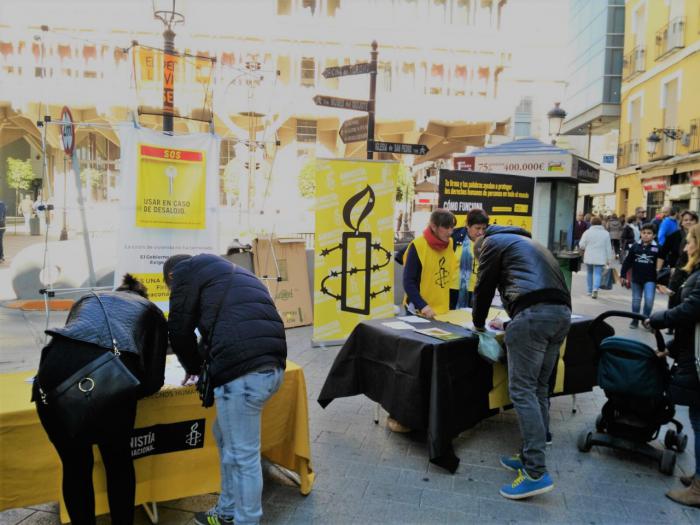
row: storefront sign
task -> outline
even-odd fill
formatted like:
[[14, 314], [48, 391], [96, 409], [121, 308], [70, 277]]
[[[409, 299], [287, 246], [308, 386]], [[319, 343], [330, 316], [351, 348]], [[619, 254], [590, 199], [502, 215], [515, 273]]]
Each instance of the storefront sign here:
[[553, 154], [549, 155], [524, 155], [520, 156], [502, 155], [484, 155], [475, 157], [475, 170], [479, 172], [519, 175], [540, 178], [570, 178], [572, 174], [572, 156], [568, 154]]
[[700, 170], [692, 172], [690, 180], [692, 186], [700, 186]]
[[643, 189], [646, 191], [663, 191], [667, 189], [667, 183], [665, 177], [660, 177], [658, 178], [647, 179], [643, 181]]
[[453, 169], [460, 171], [475, 171], [475, 156], [459, 156], [457, 157], [453, 157]]

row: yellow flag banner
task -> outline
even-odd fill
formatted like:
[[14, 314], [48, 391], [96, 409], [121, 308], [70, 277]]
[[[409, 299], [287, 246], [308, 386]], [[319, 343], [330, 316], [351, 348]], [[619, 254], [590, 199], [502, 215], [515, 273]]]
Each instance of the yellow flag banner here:
[[124, 125], [120, 130], [122, 172], [119, 226], [115, 280], [118, 284], [124, 273], [131, 273], [146, 285], [150, 299], [167, 312], [169, 293], [162, 276], [162, 265], [167, 258], [178, 253], [194, 254], [218, 252], [218, 176], [219, 138], [211, 134], [167, 135], [150, 130]]
[[394, 312], [393, 265], [393, 217], [398, 171], [398, 164], [394, 162], [355, 160], [318, 159], [316, 163], [316, 195], [314, 281], [314, 316], [312, 341], [315, 345], [339, 343], [345, 340], [358, 322], [367, 319], [392, 317]]

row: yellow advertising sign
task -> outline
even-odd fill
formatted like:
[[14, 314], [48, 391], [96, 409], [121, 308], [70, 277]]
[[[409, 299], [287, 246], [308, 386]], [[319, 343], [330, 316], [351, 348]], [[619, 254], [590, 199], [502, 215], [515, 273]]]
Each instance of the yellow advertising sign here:
[[206, 193], [206, 160], [204, 151], [197, 151], [169, 148], [140, 144], [138, 148], [138, 169], [136, 189], [136, 227], [146, 228], [206, 229], [205, 197]]
[[132, 273], [132, 275], [146, 286], [149, 300], [156, 302], [165, 302], [169, 301], [170, 292], [165, 283], [162, 272], [156, 273]]
[[373, 318], [386, 318], [394, 315], [393, 267], [393, 214], [399, 164], [387, 162], [319, 159], [316, 164], [316, 213], [314, 291], [314, 322], [313, 339], [314, 343], [343, 341], [360, 321]]

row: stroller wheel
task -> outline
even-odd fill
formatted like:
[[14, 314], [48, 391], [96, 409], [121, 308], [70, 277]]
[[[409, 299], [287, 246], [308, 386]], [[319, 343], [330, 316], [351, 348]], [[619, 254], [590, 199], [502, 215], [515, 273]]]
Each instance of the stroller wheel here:
[[670, 450], [664, 450], [660, 460], [659, 471], [664, 474], [668, 475], [672, 475], [674, 471], [676, 460], [676, 453]]
[[664, 439], [664, 444], [665, 448], [669, 450], [673, 450], [677, 443], [677, 435], [675, 429], [668, 429], [665, 434]]
[[600, 433], [604, 432], [605, 428], [605, 422], [604, 418], [602, 414], [599, 414], [596, 419], [595, 424], [596, 431]]
[[681, 433], [676, 435], [676, 448], [677, 452], [682, 453], [684, 452], [687, 446], [688, 441], [688, 437], [686, 433]]
[[588, 431], [583, 431], [579, 436], [577, 440], [577, 446], [580, 452], [589, 452], [592, 447], [592, 432]]

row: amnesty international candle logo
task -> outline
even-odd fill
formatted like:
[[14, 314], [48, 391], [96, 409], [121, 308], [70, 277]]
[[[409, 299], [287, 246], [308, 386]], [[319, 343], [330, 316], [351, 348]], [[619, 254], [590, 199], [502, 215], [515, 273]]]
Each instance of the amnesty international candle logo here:
[[206, 229], [206, 161], [204, 152], [169, 148], [139, 144], [138, 175], [136, 187], [136, 226], [143, 228]]
[[[348, 228], [353, 231], [343, 232], [341, 243], [321, 251], [321, 256], [326, 257], [336, 250], [340, 250], [342, 258], [342, 268], [340, 272], [333, 270], [321, 281], [321, 292], [338, 300], [342, 311], [364, 314], [370, 314], [370, 300], [383, 293], [387, 293], [391, 290], [391, 286], [387, 285], [378, 290], [371, 290], [371, 272], [377, 272], [391, 262], [391, 254], [378, 242], [372, 242], [372, 232], [360, 232], [361, 222], [373, 211], [375, 200], [375, 193], [368, 184], [364, 189], [349, 198], [343, 209], [343, 220]], [[340, 278], [340, 293], [333, 293], [327, 286], [327, 280]], [[372, 250], [379, 252], [384, 255], [384, 260], [380, 263], [372, 263]], [[365, 197], [367, 201], [362, 208], [356, 207]], [[351, 295], [351, 289], [354, 293], [354, 301]], [[353, 220], [353, 215], [358, 215], [357, 219]]]
[[441, 288], [445, 288], [448, 280], [448, 271], [445, 267], [446, 261], [445, 257], [441, 257], [439, 261], [439, 270], [435, 274], [435, 284]]

